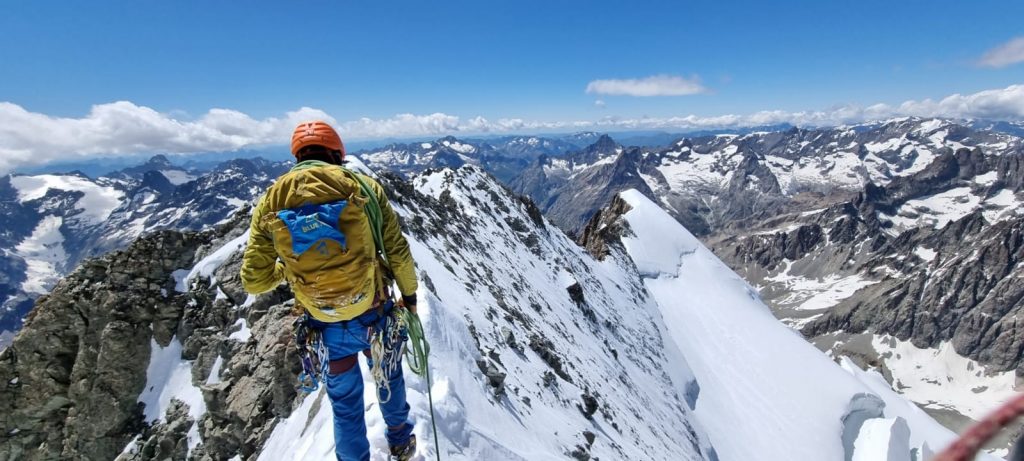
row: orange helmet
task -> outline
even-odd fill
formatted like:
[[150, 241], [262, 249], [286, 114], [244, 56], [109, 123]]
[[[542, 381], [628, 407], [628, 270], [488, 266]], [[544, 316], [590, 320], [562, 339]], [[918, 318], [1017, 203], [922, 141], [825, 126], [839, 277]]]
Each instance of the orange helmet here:
[[300, 150], [306, 146], [317, 145], [323, 146], [331, 150], [340, 151], [343, 157], [346, 153], [341, 139], [337, 132], [327, 123], [319, 120], [300, 123], [295, 129], [292, 137], [291, 148], [291, 152], [297, 157]]

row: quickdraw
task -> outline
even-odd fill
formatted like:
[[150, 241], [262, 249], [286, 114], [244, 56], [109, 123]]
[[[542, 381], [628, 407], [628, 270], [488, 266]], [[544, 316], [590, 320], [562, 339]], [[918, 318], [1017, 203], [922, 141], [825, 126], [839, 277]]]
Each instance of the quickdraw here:
[[322, 330], [311, 327], [308, 316], [304, 314], [298, 317], [293, 323], [294, 340], [303, 370], [298, 376], [299, 385], [302, 392], [311, 393], [318, 390], [321, 382], [326, 382], [329, 366], [329, 357], [326, 345], [322, 337]]
[[395, 307], [390, 313], [383, 318], [379, 328], [371, 329], [369, 338], [371, 357], [373, 364], [369, 371], [378, 388], [378, 397], [382, 404], [388, 402], [391, 397], [390, 383], [388, 377], [393, 376], [401, 364], [401, 358], [406, 352], [407, 328], [397, 312], [405, 308]]

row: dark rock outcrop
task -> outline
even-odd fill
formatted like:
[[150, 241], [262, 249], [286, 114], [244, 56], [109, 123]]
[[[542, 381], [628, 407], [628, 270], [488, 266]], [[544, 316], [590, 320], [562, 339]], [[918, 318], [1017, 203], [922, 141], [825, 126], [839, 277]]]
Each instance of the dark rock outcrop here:
[[640, 165], [642, 153], [641, 149], [628, 149], [619, 154], [612, 162], [587, 169], [575, 176], [565, 185], [565, 189], [554, 201], [546, 211], [547, 217], [571, 235], [577, 235], [588, 220], [602, 207], [608, 203], [620, 192], [634, 188], [654, 200], [657, 197], [640, 174]]
[[[60, 282], [51, 294], [40, 299], [12, 345], [0, 355], [0, 413], [0, 430], [9, 435], [0, 449], [0, 459], [115, 459], [128, 460], [185, 459], [216, 460], [255, 454], [279, 418], [287, 417], [297, 402], [295, 360], [289, 327], [293, 319], [288, 290], [279, 290], [247, 302], [237, 277], [241, 255], [237, 252], [213, 274], [219, 282], [213, 286], [203, 278], [193, 280], [186, 293], [176, 291], [175, 271], [192, 267], [200, 258], [240, 235], [250, 218], [242, 212], [219, 229], [196, 233], [161, 231], [138, 240], [127, 249], [82, 264], [80, 268]], [[172, 341], [181, 342], [181, 359], [192, 362], [192, 385], [200, 389], [206, 409], [197, 422], [190, 417], [187, 404], [174, 400], [167, 414], [151, 425], [144, 419], [144, 406], [136, 401], [146, 383], [151, 347], [167, 347]], [[251, 329], [251, 337], [239, 339], [229, 337], [242, 321]], [[186, 435], [196, 428], [202, 444], [193, 450]], [[137, 435], [135, 451], [121, 452]], [[224, 365], [215, 376], [211, 374], [215, 361]]]
[[87, 262], [60, 283], [51, 294], [40, 299], [23, 329], [9, 348], [0, 354], [0, 382], [8, 384], [0, 392], [0, 428], [11, 437], [0, 448], [0, 459], [113, 459], [143, 423], [141, 409], [133, 400], [124, 399], [123, 395], [139, 395], [146, 380], [146, 369], [151, 340], [164, 345], [170, 342], [188, 302], [184, 296], [163, 296], [161, 292], [174, 293], [173, 271], [190, 265], [205, 236], [167, 231], [154, 234], [133, 244], [129, 249]]
[[617, 194], [609, 205], [595, 213], [583, 230], [577, 242], [598, 260], [602, 260], [610, 254], [609, 246], [621, 246], [621, 238], [630, 233], [627, 222], [621, 217], [631, 209], [630, 205]]
[[[905, 277], [888, 277], [848, 298], [803, 329], [804, 335], [815, 336], [835, 331], [859, 332], [869, 330], [893, 335], [902, 340], [909, 340], [919, 347], [936, 347], [940, 342], [952, 340], [956, 352], [1002, 370], [1015, 370], [1024, 377], [1024, 326], [1019, 319], [1024, 318], [1024, 286], [1021, 264], [1024, 260], [1024, 220], [1006, 221], [989, 225], [979, 213], [974, 213], [936, 232], [917, 232], [884, 248], [883, 254], [893, 251], [907, 256], [922, 245], [937, 252], [937, 260], [909, 270]], [[972, 242], [965, 252], [964, 242]]]

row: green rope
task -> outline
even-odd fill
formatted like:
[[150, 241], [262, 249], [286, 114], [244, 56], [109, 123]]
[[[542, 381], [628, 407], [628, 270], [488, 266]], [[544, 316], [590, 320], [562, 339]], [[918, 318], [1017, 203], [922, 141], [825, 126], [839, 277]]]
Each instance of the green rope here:
[[397, 310], [400, 321], [406, 327], [409, 337], [410, 348], [406, 351], [406, 355], [410, 356], [407, 363], [411, 371], [422, 377], [426, 377], [429, 371], [427, 368], [427, 360], [430, 350], [430, 346], [425, 337], [421, 323], [418, 316], [407, 309], [402, 308]]
[[[399, 308], [397, 314], [401, 323], [405, 325], [409, 336], [410, 349], [406, 350], [406, 355], [410, 357], [407, 363], [412, 372], [426, 379], [428, 387], [427, 393], [434, 439], [436, 460], [441, 461], [439, 444], [432, 395], [432, 385], [429, 370], [428, 359], [430, 348], [424, 334], [422, 325], [417, 315], [404, 308]], [[386, 266], [390, 265], [385, 253], [382, 251], [384, 247], [382, 229], [382, 211], [376, 195], [373, 191], [359, 175], [348, 169], [344, 169], [348, 175], [358, 182], [363, 193], [369, 199], [367, 205], [364, 209], [369, 221], [375, 244]]]
[[407, 363], [412, 372], [425, 378], [428, 386], [427, 392], [435, 447], [436, 460], [441, 461], [439, 441], [435, 419], [435, 415], [432, 397], [432, 385], [429, 370], [428, 358], [430, 347], [425, 335], [418, 315], [404, 308], [398, 308], [397, 313], [401, 323], [405, 325], [408, 333], [410, 348], [405, 351], [409, 359]]
[[376, 193], [353, 171], [343, 168], [344, 171], [358, 183], [364, 195], [369, 199], [367, 205], [364, 209], [369, 221], [373, 238], [376, 248], [383, 259], [385, 264], [390, 272], [390, 264], [384, 251], [383, 235], [382, 231], [383, 223], [383, 217], [379, 202]]

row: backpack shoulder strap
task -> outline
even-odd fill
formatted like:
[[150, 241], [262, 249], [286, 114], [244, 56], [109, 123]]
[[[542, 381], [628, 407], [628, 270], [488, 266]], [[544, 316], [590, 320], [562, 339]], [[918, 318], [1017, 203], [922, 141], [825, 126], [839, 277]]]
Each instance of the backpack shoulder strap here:
[[341, 166], [344, 172], [358, 183], [363, 194], [367, 196], [368, 200], [364, 208], [367, 215], [376, 249], [389, 272], [391, 269], [384, 250], [382, 229], [383, 227], [383, 220], [382, 211], [375, 191], [361, 178], [359, 174]]

